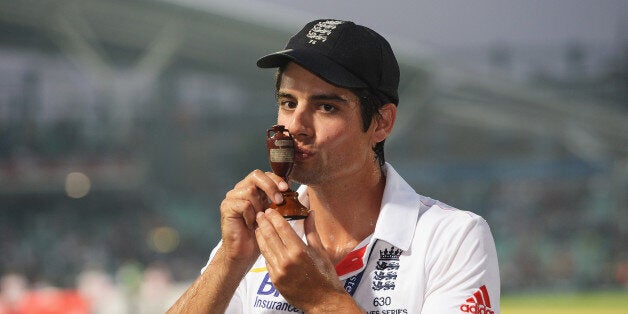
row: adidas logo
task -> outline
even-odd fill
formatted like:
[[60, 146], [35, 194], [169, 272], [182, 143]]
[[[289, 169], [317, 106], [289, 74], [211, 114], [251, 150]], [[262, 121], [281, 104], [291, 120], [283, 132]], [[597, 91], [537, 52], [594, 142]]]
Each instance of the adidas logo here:
[[496, 313], [491, 309], [491, 304], [489, 294], [485, 285], [483, 285], [474, 293], [472, 297], [466, 299], [465, 304], [460, 305], [460, 310], [465, 313], [484, 314], [492, 314]]

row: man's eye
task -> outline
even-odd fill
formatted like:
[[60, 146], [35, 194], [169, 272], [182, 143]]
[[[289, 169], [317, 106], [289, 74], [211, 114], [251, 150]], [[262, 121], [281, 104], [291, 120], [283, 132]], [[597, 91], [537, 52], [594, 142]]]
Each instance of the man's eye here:
[[286, 109], [292, 109], [296, 108], [296, 103], [295, 103], [291, 101], [283, 101], [281, 102], [280, 103], [280, 107]]
[[332, 112], [336, 109], [335, 108], [333, 105], [327, 104], [324, 104], [320, 105], [320, 107], [323, 111], [328, 112]]

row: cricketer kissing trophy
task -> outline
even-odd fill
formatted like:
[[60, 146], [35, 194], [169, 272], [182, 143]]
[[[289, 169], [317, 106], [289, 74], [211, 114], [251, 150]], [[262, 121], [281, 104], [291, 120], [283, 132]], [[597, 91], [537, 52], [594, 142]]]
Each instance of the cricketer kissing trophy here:
[[[293, 168], [295, 151], [293, 137], [283, 125], [274, 125], [272, 128], [267, 130], [267, 137], [266, 142], [270, 163], [273, 173], [281, 177], [285, 182], [289, 184], [288, 177]], [[298, 193], [290, 189], [282, 193], [284, 201], [279, 204], [271, 203], [270, 207], [276, 210], [287, 220], [297, 220], [307, 218], [309, 210], [298, 201]]]

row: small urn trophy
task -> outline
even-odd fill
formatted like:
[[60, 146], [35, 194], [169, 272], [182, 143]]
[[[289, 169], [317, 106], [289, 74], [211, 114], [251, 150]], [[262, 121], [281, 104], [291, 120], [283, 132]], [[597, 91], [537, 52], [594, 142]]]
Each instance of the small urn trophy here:
[[[293, 168], [295, 151], [293, 138], [287, 129], [282, 125], [274, 125], [272, 128], [267, 130], [267, 135], [266, 144], [269, 156], [270, 163], [273, 173], [281, 177], [285, 182], [289, 184], [288, 177]], [[290, 189], [282, 193], [284, 201], [279, 204], [271, 203], [270, 207], [276, 210], [287, 220], [294, 220], [303, 219], [308, 216], [308, 209], [298, 201], [298, 193]]]

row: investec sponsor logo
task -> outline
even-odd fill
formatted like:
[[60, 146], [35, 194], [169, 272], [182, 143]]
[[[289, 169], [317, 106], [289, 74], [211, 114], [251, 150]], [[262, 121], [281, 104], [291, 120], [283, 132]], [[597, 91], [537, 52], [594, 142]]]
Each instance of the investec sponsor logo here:
[[472, 297], [466, 299], [466, 303], [460, 306], [460, 310], [465, 313], [484, 314], [494, 314], [494, 312], [491, 308], [491, 304], [489, 294], [487, 289], [485, 285], [482, 285], [479, 290], [474, 293]]
[[255, 308], [269, 309], [277, 311], [294, 312], [301, 312], [299, 309], [291, 305], [282, 298], [281, 299], [279, 291], [275, 288], [270, 279], [269, 273], [266, 273], [258, 289], [253, 306]]

